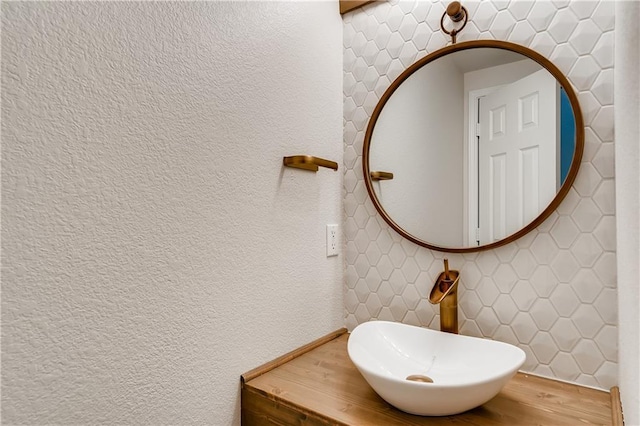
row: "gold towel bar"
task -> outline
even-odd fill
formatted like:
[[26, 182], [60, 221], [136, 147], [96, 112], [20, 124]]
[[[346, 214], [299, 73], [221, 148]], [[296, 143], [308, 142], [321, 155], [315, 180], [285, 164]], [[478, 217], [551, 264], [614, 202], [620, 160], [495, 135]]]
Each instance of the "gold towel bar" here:
[[314, 171], [317, 171], [319, 167], [323, 167], [330, 168], [334, 170], [338, 170], [338, 163], [328, 160], [308, 155], [296, 155], [296, 156], [283, 157], [283, 162], [284, 166], [297, 168]]
[[375, 181], [384, 180], [390, 180], [394, 178], [393, 173], [389, 172], [379, 171], [375, 171], [371, 172], [371, 179]]

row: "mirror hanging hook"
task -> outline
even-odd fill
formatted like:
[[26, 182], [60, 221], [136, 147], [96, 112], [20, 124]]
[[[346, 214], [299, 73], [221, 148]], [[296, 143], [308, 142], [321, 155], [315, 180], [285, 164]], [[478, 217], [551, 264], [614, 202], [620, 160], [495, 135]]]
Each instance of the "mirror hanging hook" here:
[[[446, 10], [443, 14], [440, 23], [441, 30], [446, 34], [451, 36], [452, 45], [457, 42], [457, 36], [463, 29], [466, 25], [468, 21], [468, 14], [467, 9], [463, 6], [457, 1], [453, 1], [448, 5]], [[454, 28], [449, 31], [444, 26], [444, 20], [446, 16], [449, 16], [450, 20], [455, 23], [459, 22], [464, 21], [462, 25], [458, 29]]]
[[452, 42], [452, 44], [455, 44], [457, 40], [457, 31], [454, 29], [452, 29], [450, 33], [451, 38]]

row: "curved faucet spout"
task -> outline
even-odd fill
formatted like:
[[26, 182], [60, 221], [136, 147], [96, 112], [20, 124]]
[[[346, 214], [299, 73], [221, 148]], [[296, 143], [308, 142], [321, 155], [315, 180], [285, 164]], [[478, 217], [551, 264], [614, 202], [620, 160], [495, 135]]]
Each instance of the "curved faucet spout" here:
[[440, 274], [431, 291], [429, 299], [430, 303], [440, 305], [440, 325], [441, 331], [458, 334], [458, 320], [457, 297], [457, 289], [460, 276], [459, 271], [453, 270], [449, 270], [448, 264], [448, 260], [444, 258], [445, 271]]

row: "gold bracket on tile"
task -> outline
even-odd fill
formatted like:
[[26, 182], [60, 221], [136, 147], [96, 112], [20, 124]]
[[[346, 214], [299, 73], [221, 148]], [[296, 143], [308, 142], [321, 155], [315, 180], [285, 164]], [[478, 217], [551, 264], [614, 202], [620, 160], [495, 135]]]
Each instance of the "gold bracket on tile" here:
[[329, 168], [338, 171], [338, 163], [328, 160], [308, 155], [296, 155], [296, 156], [283, 157], [283, 162], [284, 166], [298, 168], [306, 170], [314, 171], [318, 171], [318, 168], [321, 167]]
[[374, 171], [370, 173], [372, 181], [388, 180], [392, 180], [394, 176], [393, 173], [389, 172], [379, 171]]
[[[446, 34], [451, 36], [452, 44], [455, 44], [457, 40], [457, 36], [463, 29], [466, 25], [468, 20], [468, 10], [457, 1], [452, 1], [448, 6], [445, 12], [442, 16], [440, 23], [441, 30]], [[449, 16], [449, 18], [453, 23], [457, 23], [463, 21], [464, 21], [461, 27], [448, 30], [444, 27], [444, 21], [446, 16]]]

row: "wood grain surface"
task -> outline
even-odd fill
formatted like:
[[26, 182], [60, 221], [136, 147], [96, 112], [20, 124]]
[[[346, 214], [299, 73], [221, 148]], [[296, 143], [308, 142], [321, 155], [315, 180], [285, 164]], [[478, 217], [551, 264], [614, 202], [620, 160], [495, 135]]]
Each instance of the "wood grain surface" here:
[[347, 328], [341, 328], [309, 343], [301, 347], [279, 357], [267, 363], [253, 369], [241, 375], [242, 384], [259, 376], [304, 354], [337, 338], [338, 337], [347, 333]]
[[242, 391], [242, 409], [243, 425], [418, 425], [562, 425], [612, 424], [612, 411], [610, 395], [606, 392], [525, 374], [519, 372], [496, 397], [482, 406], [458, 415], [445, 417], [423, 417], [407, 414], [394, 408], [379, 397], [365, 381], [350, 360], [347, 353], [348, 334], [344, 334], [292, 359], [244, 383]]
[[343, 14], [355, 9], [364, 5], [372, 2], [377, 0], [339, 0], [339, 9], [341, 14]]
[[615, 386], [610, 389], [611, 402], [612, 410], [612, 426], [622, 426], [624, 425], [622, 408], [621, 404], [619, 388], [618, 386]]

